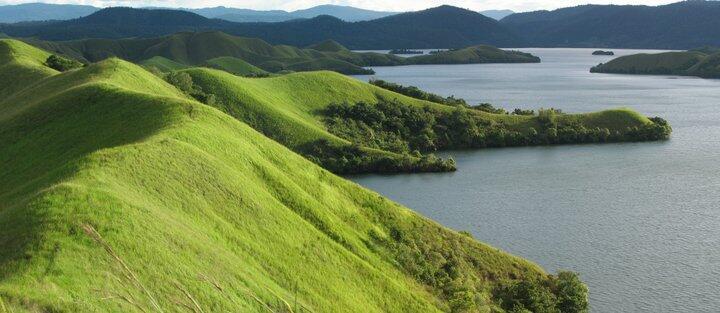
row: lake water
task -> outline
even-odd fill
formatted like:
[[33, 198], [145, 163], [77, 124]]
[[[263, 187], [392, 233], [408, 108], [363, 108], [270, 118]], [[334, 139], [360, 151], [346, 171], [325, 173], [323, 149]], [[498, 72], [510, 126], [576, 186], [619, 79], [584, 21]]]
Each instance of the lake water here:
[[[646, 115], [667, 118], [674, 130], [671, 140], [663, 142], [492, 149], [446, 153], [457, 160], [459, 170], [454, 173], [381, 176], [377, 174], [350, 178], [453, 229], [470, 231], [477, 239], [536, 262], [552, 273], [562, 269], [577, 271], [590, 287], [592, 312], [718, 312], [720, 308], [720, 81], [686, 77], [591, 74], [588, 68], [613, 57], [591, 56], [592, 49], [520, 49], [542, 57], [542, 64], [449, 65], [392, 67], [376, 67], [374, 77], [406, 85], [414, 85], [431, 92], [465, 98], [471, 103], [488, 102], [510, 109], [521, 108], [557, 107], [566, 112], [584, 112], [628, 106]], [[618, 56], [639, 51], [614, 50]]]

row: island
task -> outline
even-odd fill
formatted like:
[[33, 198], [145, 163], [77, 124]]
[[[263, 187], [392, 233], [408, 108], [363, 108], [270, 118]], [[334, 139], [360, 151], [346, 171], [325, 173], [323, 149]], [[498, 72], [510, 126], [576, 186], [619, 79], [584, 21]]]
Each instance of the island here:
[[418, 54], [423, 54], [425, 53], [421, 50], [416, 50], [406, 49], [402, 48], [404, 49], [393, 49], [388, 52], [390, 54], [399, 54], [403, 55]]
[[638, 74], [649, 75], [667, 75], [694, 76], [704, 78], [720, 78], [720, 49], [709, 47], [691, 50], [676, 52], [668, 52], [652, 54], [637, 54], [619, 57], [603, 64], [603, 63], [591, 68], [592, 73]]
[[592, 55], [601, 56], [613, 56], [615, 55], [613, 51], [612, 51], [597, 50], [593, 52]]

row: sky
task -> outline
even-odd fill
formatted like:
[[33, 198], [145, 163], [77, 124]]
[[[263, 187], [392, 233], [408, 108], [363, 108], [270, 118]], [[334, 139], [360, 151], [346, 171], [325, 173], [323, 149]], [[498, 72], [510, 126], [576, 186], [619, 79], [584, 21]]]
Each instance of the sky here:
[[135, 7], [150, 6], [175, 7], [186, 7], [193, 8], [219, 6], [265, 10], [275, 9], [290, 10], [302, 9], [323, 4], [348, 5], [367, 9], [387, 11], [414, 11], [446, 4], [452, 5], [477, 11], [493, 9], [508, 9], [518, 12], [547, 9], [552, 9], [591, 3], [596, 4], [628, 4], [661, 5], [681, 1], [679, 0], [239, 0], [204, 0], [200, 1], [194, 0], [0, 0], [0, 4], [15, 4], [31, 2], [84, 4], [101, 7], [114, 6], [131, 6]]

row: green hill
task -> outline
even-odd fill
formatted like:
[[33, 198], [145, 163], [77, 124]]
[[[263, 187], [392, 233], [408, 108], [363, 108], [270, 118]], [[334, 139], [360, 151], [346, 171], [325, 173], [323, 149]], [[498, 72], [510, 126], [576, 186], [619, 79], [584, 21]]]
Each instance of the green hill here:
[[638, 54], [625, 56], [614, 59], [604, 64], [600, 64], [592, 68], [590, 72], [600, 73], [635, 74], [658, 75], [671, 75], [694, 76], [706, 78], [720, 78], [720, 53], [714, 49], [708, 48], [693, 50], [682, 52], [669, 52], [654, 54]]
[[[189, 98], [169, 84], [133, 64], [114, 58], [61, 74], [43, 67], [44, 53], [14, 40], [0, 40], [0, 64], [11, 65], [14, 76], [2, 76], [3, 87], [11, 80], [20, 80], [26, 88], [5, 89], [0, 100], [0, 213], [0, 309], [12, 312], [146, 312], [151, 311], [238, 312], [426, 312], [504, 309], [521, 306], [532, 310], [562, 308], [567, 312], [581, 312], [586, 294], [576, 277], [568, 273], [551, 278], [536, 265], [449, 230], [351, 182], [331, 174], [232, 117]], [[281, 101], [282, 92], [271, 101]]]
[[168, 72], [183, 69], [188, 67], [188, 66], [166, 58], [161, 56], [154, 56], [154, 57], [138, 62], [138, 64], [148, 67], [154, 67], [163, 72]]
[[236, 58], [232, 57], [218, 57], [206, 61], [205, 65], [208, 67], [220, 69], [235, 75], [244, 76], [250, 76], [254, 75], [259, 76], [267, 75], [268, 72], [253, 65], [241, 59]]
[[462, 64], [485, 63], [538, 63], [542, 61], [537, 57], [530, 54], [517, 51], [509, 51], [503, 50], [490, 46], [481, 45], [476, 46], [424, 55], [414, 56], [407, 59], [407, 63], [414, 64]]
[[[621, 109], [585, 114], [565, 114], [552, 110], [544, 110], [542, 114], [524, 115], [490, 113], [468, 107], [454, 106], [422, 100], [391, 91], [340, 74], [329, 72], [296, 73], [277, 77], [256, 79], [244, 78], [205, 68], [192, 68], [181, 72], [189, 75], [195, 89], [213, 97], [209, 104], [233, 116], [295, 151], [338, 173], [418, 171], [431, 171], [448, 170], [447, 165], [429, 155], [425, 158], [414, 151], [426, 154], [439, 150], [451, 149], [598, 142], [636, 141], [666, 139], [670, 128], [661, 120], [651, 120], [629, 109]], [[352, 105], [369, 104], [360, 114], [331, 112], [343, 103], [350, 106], [344, 110], [353, 110]], [[372, 106], [379, 103], [383, 106]]]
[[[210, 60], [230, 57], [241, 60], [268, 72], [330, 70], [346, 74], [372, 74], [372, 70], [364, 69], [368, 66], [391, 66], [417, 64], [450, 64], [539, 62], [539, 58], [529, 54], [513, 51], [506, 51], [487, 46], [471, 47], [454, 51], [439, 53], [435, 55], [404, 58], [389, 54], [366, 52], [352, 52], [335, 41], [327, 40], [303, 49], [284, 45], [271, 45], [260, 39], [238, 37], [219, 32], [184, 32], [168, 36], [153, 38], [107, 39], [89, 39], [73, 41], [55, 42], [25, 39], [28, 42], [40, 48], [70, 57], [85, 63], [99, 61], [113, 56], [141, 64], [154, 63], [160, 70], [189, 66], [207, 65]], [[214, 67], [222, 68], [228, 62], [238, 63], [230, 59], [214, 60]]]

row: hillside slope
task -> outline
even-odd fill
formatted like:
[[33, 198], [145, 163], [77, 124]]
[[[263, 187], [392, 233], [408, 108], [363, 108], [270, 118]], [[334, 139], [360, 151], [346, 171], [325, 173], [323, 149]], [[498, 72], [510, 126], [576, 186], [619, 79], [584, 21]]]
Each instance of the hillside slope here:
[[720, 18], [720, 1], [683, 1], [674, 4], [654, 6], [610, 5], [586, 5], [549, 11], [539, 11], [513, 14], [501, 20], [501, 24], [520, 36], [523, 40], [523, 46], [552, 47], [624, 48], [649, 49], [690, 49], [702, 46], [720, 46]]
[[[22, 64], [14, 70], [44, 74], [20, 76], [28, 88], [4, 94], [0, 101], [0, 203], [0, 305], [11, 312], [61, 311], [76, 312], [187, 311], [298, 312], [427, 312], [499, 308], [501, 296], [508, 303], [535, 303], [509, 292], [530, 286], [534, 292], [556, 292], [563, 300], [568, 296], [554, 286], [556, 281], [533, 264], [449, 230], [375, 194], [318, 167], [228, 115], [185, 97], [181, 92], [137, 66], [114, 58], [63, 74], [41, 69], [43, 53], [16, 41], [0, 39], [0, 46], [15, 53], [0, 55], [3, 62]], [[527, 279], [540, 280], [540, 285], [523, 285], [504, 293], [494, 293], [503, 280], [515, 281]], [[567, 305], [566, 299], [549, 305]]]

